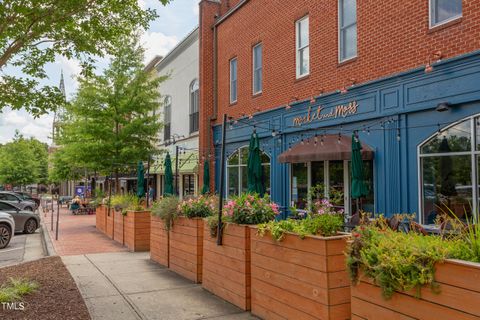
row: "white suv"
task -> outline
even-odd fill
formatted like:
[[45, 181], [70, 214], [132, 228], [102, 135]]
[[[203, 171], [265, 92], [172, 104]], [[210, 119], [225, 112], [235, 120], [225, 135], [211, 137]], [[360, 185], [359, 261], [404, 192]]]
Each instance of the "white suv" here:
[[13, 217], [9, 214], [4, 212], [0, 212], [0, 249], [7, 247], [14, 234], [15, 227], [15, 223]]

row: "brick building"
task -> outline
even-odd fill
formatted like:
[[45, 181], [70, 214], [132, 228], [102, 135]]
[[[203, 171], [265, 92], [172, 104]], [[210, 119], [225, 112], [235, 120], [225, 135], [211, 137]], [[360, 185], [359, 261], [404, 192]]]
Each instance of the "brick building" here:
[[[308, 190], [320, 185], [325, 196], [332, 198], [350, 214], [354, 211], [350, 195], [349, 152], [352, 134], [357, 135], [364, 145], [365, 171], [369, 194], [364, 197], [361, 204], [365, 210], [390, 214], [401, 212], [418, 212], [421, 222], [432, 222], [440, 205], [445, 202], [460, 214], [470, 202], [475, 213], [478, 206], [480, 166], [477, 142], [480, 138], [480, 124], [476, 122], [480, 107], [480, 0], [364, 1], [347, 0], [327, 1], [236, 0], [228, 1], [202, 0], [200, 4], [200, 149], [203, 156], [213, 155], [219, 160], [222, 114], [228, 114], [231, 118], [227, 132], [227, 160], [226, 187], [227, 195], [245, 191], [245, 149], [254, 127], [260, 137], [264, 154], [265, 180], [272, 199], [281, 204], [286, 215], [290, 206], [305, 207]], [[218, 160], [214, 166], [215, 178], [212, 182], [218, 190], [220, 164]]]

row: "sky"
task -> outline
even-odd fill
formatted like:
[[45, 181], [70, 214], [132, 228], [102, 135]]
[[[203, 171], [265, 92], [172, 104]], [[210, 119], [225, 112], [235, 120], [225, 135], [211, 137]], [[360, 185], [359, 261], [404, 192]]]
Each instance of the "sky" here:
[[[159, 17], [150, 24], [150, 28], [142, 35], [141, 41], [146, 50], [145, 57], [146, 64], [157, 55], [165, 55], [180, 41], [198, 25], [198, 4], [199, 0], [173, 0], [168, 6], [162, 6], [158, 0], [137, 0], [142, 7], [147, 8], [147, 7], [156, 9]], [[0, 115], [0, 143], [5, 143], [12, 140], [16, 130], [27, 137], [34, 137], [43, 142], [50, 143], [53, 114], [45, 115], [39, 118], [35, 119], [23, 110], [14, 110], [4, 109]], [[54, 63], [48, 64], [45, 68], [49, 78], [42, 80], [41, 85], [59, 85], [61, 73], [63, 69], [67, 99], [71, 99], [75, 94], [78, 84], [74, 77], [79, 74], [80, 70], [79, 64], [74, 60], [69, 60], [63, 57], [59, 57]], [[102, 59], [98, 61], [98, 69], [100, 70], [108, 65], [108, 59]], [[5, 72], [10, 72], [15, 75], [17, 71], [7, 71]]]

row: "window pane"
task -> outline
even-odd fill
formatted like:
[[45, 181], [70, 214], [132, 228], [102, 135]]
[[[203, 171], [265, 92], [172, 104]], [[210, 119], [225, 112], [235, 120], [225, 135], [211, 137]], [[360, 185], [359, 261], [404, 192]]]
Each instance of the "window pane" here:
[[300, 209], [305, 209], [307, 205], [308, 184], [307, 177], [307, 165], [303, 163], [293, 164], [291, 166], [292, 171], [291, 192], [292, 205], [293, 205]]
[[242, 193], [246, 193], [248, 190], [248, 183], [247, 178], [248, 180], [248, 171], [246, 166], [242, 166], [240, 167], [241, 173], [241, 185], [242, 189], [241, 191]]
[[424, 222], [430, 225], [434, 223], [439, 214], [451, 214], [452, 211], [458, 218], [463, 219], [467, 217], [471, 218], [472, 191], [471, 174], [471, 156], [443, 156], [439, 157], [428, 157], [422, 158], [423, 188], [423, 206]]
[[[363, 162], [364, 166], [364, 176], [366, 185], [369, 193], [368, 193], [367, 197], [364, 198], [360, 200], [360, 206], [363, 211], [368, 212], [374, 213], [374, 184], [373, 165], [373, 161], [365, 161]], [[353, 209], [351, 213], [354, 213]]]
[[270, 170], [270, 165], [264, 165], [262, 166], [263, 170], [264, 183], [265, 191], [267, 194], [271, 194], [271, 189]]
[[307, 47], [299, 51], [300, 59], [300, 75], [303, 75], [308, 73], [309, 71], [309, 47]]
[[440, 135], [437, 135], [421, 148], [421, 153], [425, 154], [436, 153], [464, 152], [471, 150], [471, 121], [467, 120], [463, 122], [456, 125], [445, 130], [441, 131]]
[[299, 38], [297, 43], [298, 43], [299, 48], [303, 48], [309, 44], [309, 24], [308, 26], [309, 21], [308, 17], [299, 22], [298, 25], [298, 36]]
[[248, 151], [248, 147], [245, 147], [240, 149], [241, 159], [241, 164], [246, 165], [247, 165], [249, 152]]
[[350, 25], [356, 22], [356, 0], [341, 0], [341, 8], [342, 12], [341, 17], [341, 25], [342, 27]]
[[238, 165], [239, 163], [239, 161], [238, 150], [236, 150], [229, 159], [228, 161], [228, 165]]
[[261, 67], [262, 61], [262, 45], [256, 45], [258, 46], [254, 47], [254, 69], [257, 69]]
[[476, 150], [479, 151], [480, 151], [480, 117], [478, 117], [475, 119], [476, 129]]
[[325, 187], [324, 180], [324, 162], [322, 161], [320, 162], [312, 162], [311, 165], [311, 186], [316, 188], [315, 189], [315, 194], [312, 195], [312, 199], [321, 199], [325, 198], [324, 185]]
[[261, 154], [261, 160], [262, 164], [270, 164], [270, 158], [267, 153], [263, 152]]
[[330, 183], [329, 196], [330, 200], [334, 205], [343, 206], [344, 204], [344, 168], [343, 161], [329, 161], [329, 179]]
[[432, 0], [434, 8], [433, 9], [433, 16], [435, 24], [451, 19], [462, 14], [462, 0]]
[[262, 91], [262, 69], [256, 69], [254, 73], [254, 93], [258, 93], [258, 92]]
[[353, 25], [341, 31], [341, 60], [343, 60], [351, 58], [356, 56], [357, 54], [357, 34], [356, 25]]
[[238, 195], [239, 193], [238, 187], [239, 185], [239, 180], [238, 182], [239, 176], [239, 168], [237, 167], [228, 167], [228, 194], [229, 196]]
[[237, 61], [238, 60], [234, 59], [230, 61], [230, 101], [233, 102], [237, 100]]

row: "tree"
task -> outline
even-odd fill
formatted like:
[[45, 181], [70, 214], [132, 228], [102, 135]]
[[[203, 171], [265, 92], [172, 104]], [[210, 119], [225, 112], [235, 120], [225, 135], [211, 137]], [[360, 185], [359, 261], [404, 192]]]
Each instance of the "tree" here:
[[[4, 74], [0, 77], [0, 111], [7, 106], [16, 109], [24, 108], [36, 116], [55, 108], [62, 100], [61, 92], [54, 86], [39, 86], [39, 79], [47, 77], [44, 68], [45, 64], [54, 61], [59, 56], [78, 59], [86, 75], [92, 71], [95, 56], [101, 57], [114, 52], [115, 48], [123, 45], [123, 38], [141, 28], [146, 29], [150, 21], [157, 17], [155, 10], [148, 9], [144, 10], [139, 6], [137, 0], [22, 0], [0, 0], [0, 70], [4, 70], [6, 66], [12, 66], [20, 69], [27, 77], [20, 77]], [[158, 0], [165, 6], [171, 0]]]
[[70, 166], [103, 172], [109, 174], [113, 172], [115, 176], [117, 192], [119, 191], [119, 174], [123, 171], [136, 166], [137, 162], [148, 160], [156, 151], [155, 142], [161, 125], [155, 112], [158, 108], [158, 102], [160, 98], [159, 83], [165, 79], [161, 77], [154, 77], [148, 72], [144, 70], [143, 59], [144, 50], [138, 45], [138, 37], [125, 38], [124, 44], [117, 50], [111, 63], [102, 75], [92, 75], [81, 79], [78, 92], [74, 100], [66, 108], [66, 117], [60, 131], [58, 142], [62, 151], [62, 157]]
[[4, 184], [11, 184], [17, 186], [22, 186], [34, 183], [42, 183], [46, 182], [47, 158], [47, 146], [36, 139], [26, 139], [16, 131], [13, 141], [2, 146], [0, 150], [0, 182]]

